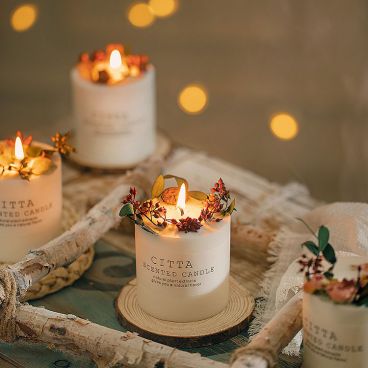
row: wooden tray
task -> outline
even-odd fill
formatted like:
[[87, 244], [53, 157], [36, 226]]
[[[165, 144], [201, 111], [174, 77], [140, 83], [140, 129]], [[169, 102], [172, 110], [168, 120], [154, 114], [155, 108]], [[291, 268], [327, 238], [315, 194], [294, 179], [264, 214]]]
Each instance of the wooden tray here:
[[211, 345], [228, 339], [238, 334], [247, 327], [249, 320], [254, 308], [255, 303], [253, 298], [250, 293], [232, 278], [230, 278], [231, 293], [229, 303], [225, 310], [210, 318], [201, 321], [181, 323], [160, 320], [149, 315], [142, 310], [137, 302], [136, 283], [136, 279], [130, 281], [127, 285], [123, 287], [115, 302], [115, 308], [118, 319], [121, 324], [130, 331], [136, 332], [140, 335], [149, 339], [171, 346], [183, 348], [190, 348]]

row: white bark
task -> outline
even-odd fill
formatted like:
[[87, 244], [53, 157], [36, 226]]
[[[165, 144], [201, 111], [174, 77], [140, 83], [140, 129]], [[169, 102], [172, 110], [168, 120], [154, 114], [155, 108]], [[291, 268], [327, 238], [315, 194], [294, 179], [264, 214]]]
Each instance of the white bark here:
[[110, 368], [114, 367], [149, 368], [222, 368], [227, 368], [228, 365], [202, 357], [198, 354], [193, 354], [179, 350], [144, 339], [135, 334], [129, 332], [125, 333], [110, 329], [76, 317], [52, 312], [42, 308], [38, 308], [27, 305], [22, 305], [17, 308], [16, 316], [17, 334], [19, 339], [27, 342], [44, 343], [57, 349], [80, 354], [86, 354], [96, 362], [99, 367]]
[[278, 356], [281, 351], [302, 328], [302, 292], [300, 292], [292, 298], [275, 316], [253, 339], [247, 346], [240, 348], [233, 353], [232, 362], [231, 368], [270, 368], [276, 366], [278, 360]]

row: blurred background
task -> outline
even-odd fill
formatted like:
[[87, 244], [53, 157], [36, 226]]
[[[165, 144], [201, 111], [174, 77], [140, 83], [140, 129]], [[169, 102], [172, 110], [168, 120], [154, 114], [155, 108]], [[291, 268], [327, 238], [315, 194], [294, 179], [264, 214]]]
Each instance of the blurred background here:
[[367, 137], [368, 77], [367, 59], [368, 3], [362, 0], [257, 0], [144, 0], [136, 2], [125, 0], [65, 0], [61, 1], [35, 0], [28, 2], [1, 0], [0, 5], [0, 33], [1, 43], [0, 80], [1, 137], [12, 136], [18, 128], [40, 139], [54, 133], [56, 129], [66, 130], [70, 126], [71, 96], [69, 73], [81, 52], [103, 48], [109, 42], [123, 42], [132, 52], [148, 54], [157, 70], [158, 126], [177, 143], [208, 152], [277, 182], [284, 183], [295, 181], [305, 184], [316, 198], [328, 201], [339, 200], [366, 200], [368, 196], [368, 147], [365, 143]]

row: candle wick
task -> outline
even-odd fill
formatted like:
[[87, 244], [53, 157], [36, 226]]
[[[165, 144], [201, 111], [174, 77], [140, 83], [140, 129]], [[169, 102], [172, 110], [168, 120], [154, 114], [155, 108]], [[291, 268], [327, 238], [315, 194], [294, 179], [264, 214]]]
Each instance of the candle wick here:
[[184, 214], [184, 210], [180, 207], [177, 208], [180, 210], [181, 216], [185, 215]]

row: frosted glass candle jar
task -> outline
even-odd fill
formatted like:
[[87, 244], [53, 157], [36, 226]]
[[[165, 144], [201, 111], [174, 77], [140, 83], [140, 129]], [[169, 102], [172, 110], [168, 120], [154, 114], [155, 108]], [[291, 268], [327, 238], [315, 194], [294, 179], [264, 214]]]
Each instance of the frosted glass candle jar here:
[[[335, 304], [326, 297], [304, 293], [303, 302], [303, 324], [304, 346], [303, 368], [314, 368], [318, 367], [329, 368], [363, 368], [367, 367], [368, 355], [368, 308], [351, 305]], [[354, 264], [356, 265], [368, 262], [367, 257], [342, 257], [338, 259], [335, 275], [339, 279], [346, 278], [351, 279], [357, 275], [356, 271], [350, 270], [350, 265]]]
[[159, 319], [177, 322], [186, 322], [202, 320], [215, 315], [225, 308], [229, 299], [230, 240], [230, 228], [231, 216], [226, 216], [221, 222], [206, 224], [197, 232], [184, 233], [178, 232], [156, 235], [150, 233], [137, 226], [135, 231], [136, 245], [137, 291], [138, 304], [147, 313]]
[[[38, 176], [32, 174], [28, 181], [20, 178], [18, 174], [14, 172], [4, 174], [0, 176], [0, 262], [9, 263], [14, 263], [18, 261], [27, 254], [29, 250], [40, 247], [60, 234], [61, 228], [62, 204], [62, 187], [61, 174], [62, 162], [59, 153], [55, 152], [52, 156], [53, 166], [49, 171]], [[38, 142], [32, 143], [43, 148], [52, 149], [52, 147]]]
[[156, 127], [155, 89], [155, 68], [150, 64], [146, 71], [139, 76], [127, 78], [120, 82], [113, 85], [94, 83], [83, 78], [76, 67], [71, 71], [71, 80], [73, 92], [74, 124], [74, 144], [77, 152], [73, 156], [78, 163], [91, 167], [106, 168], [118, 168], [131, 167], [150, 156], [155, 151]]

